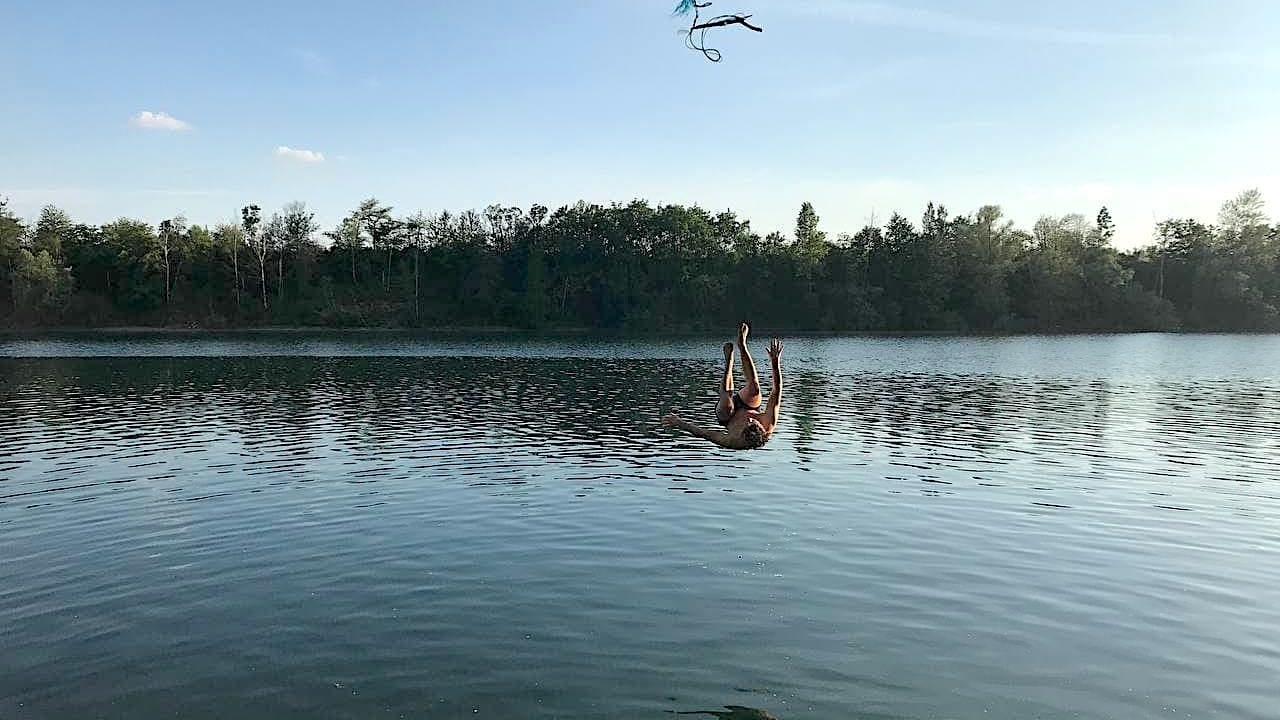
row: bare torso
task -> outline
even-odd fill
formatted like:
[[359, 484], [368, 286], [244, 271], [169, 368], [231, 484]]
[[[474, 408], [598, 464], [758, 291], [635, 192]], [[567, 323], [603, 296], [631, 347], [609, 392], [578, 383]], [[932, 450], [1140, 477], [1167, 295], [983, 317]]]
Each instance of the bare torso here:
[[774, 428], [773, 415], [765, 406], [754, 409], [743, 408], [734, 413], [725, 426], [726, 434], [731, 438], [737, 440], [742, 438], [744, 430], [752, 420], [756, 421], [764, 430], [766, 440], [772, 435]]

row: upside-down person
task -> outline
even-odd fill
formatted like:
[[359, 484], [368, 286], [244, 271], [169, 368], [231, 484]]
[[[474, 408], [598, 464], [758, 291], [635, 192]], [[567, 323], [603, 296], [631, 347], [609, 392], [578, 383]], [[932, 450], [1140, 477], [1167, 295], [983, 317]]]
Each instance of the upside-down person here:
[[756, 366], [746, 345], [749, 332], [749, 326], [744, 322], [738, 330], [737, 347], [741, 355], [745, 384], [739, 391], [734, 388], [733, 365], [734, 343], [725, 343], [723, 347], [725, 366], [716, 409], [717, 421], [726, 428], [722, 431], [703, 429], [683, 419], [674, 411], [662, 418], [663, 426], [680, 429], [728, 449], [752, 449], [762, 447], [771, 436], [779, 420], [782, 385], [780, 363], [783, 345], [776, 337], [765, 347], [771, 363], [772, 375], [772, 386], [767, 405], [762, 407], [762, 398]]

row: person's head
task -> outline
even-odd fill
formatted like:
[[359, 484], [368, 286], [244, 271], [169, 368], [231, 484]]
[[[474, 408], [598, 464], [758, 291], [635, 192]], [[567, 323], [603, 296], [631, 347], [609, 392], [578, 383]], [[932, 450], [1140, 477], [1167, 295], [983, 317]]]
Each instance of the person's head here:
[[755, 449], [763, 446], [767, 439], [767, 434], [761, 423], [754, 419], [750, 419], [747, 423], [742, 432], [742, 438], [746, 446], [751, 449]]

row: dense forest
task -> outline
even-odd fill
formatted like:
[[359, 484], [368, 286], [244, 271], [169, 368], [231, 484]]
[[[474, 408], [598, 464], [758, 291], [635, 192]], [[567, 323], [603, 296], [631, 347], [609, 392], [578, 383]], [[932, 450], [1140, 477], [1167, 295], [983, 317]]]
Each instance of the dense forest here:
[[732, 213], [638, 201], [607, 206], [580, 203], [558, 209], [491, 206], [482, 211], [400, 216], [376, 200], [366, 200], [332, 229], [321, 233], [310, 210], [295, 202], [265, 217], [257, 205], [241, 209], [239, 221], [206, 228], [176, 216], [153, 225], [130, 218], [99, 226], [79, 224], [57, 207], [46, 207], [33, 222], [23, 222], [0, 200], [0, 328], [139, 326], [209, 327], [292, 326], [589, 328], [633, 331], [720, 328], [743, 318], [773, 330], [1026, 332], [1156, 330], [1280, 330], [1280, 226], [1270, 227], [1259, 192], [1249, 190], [1224, 205], [1216, 226], [1185, 218], [1158, 223], [1150, 247], [1119, 253], [1111, 244], [1115, 228], [1105, 207], [1091, 221], [1080, 215], [1041, 218], [1028, 232], [1005, 220], [996, 205], [962, 216], [930, 204], [918, 223], [895, 213], [884, 226], [829, 237], [810, 203], [801, 206], [793, 237], [775, 233], [762, 237]]

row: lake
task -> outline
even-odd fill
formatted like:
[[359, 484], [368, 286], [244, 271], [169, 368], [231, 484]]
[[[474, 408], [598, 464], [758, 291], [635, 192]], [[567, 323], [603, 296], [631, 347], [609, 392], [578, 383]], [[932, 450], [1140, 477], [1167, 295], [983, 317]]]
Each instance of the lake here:
[[[675, 711], [734, 720], [988, 718], [1275, 718], [1280, 693], [1280, 337], [1143, 335], [1030, 338], [787, 338], [783, 425], [760, 452], [728, 452], [657, 426], [668, 407], [711, 424], [722, 338], [648, 340], [296, 333], [228, 335], [90, 335], [0, 339], [0, 718], [665, 718]], [[765, 337], [751, 338], [768, 385]]]

